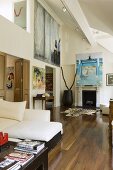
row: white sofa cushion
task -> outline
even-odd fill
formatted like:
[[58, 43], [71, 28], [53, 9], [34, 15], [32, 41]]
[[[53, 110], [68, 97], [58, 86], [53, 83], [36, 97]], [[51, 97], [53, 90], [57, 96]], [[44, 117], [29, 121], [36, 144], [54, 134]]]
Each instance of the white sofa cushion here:
[[50, 122], [50, 110], [44, 110], [30, 109], [25, 109], [24, 118], [23, 120], [28, 121], [37, 121], [35, 120], [40, 121], [46, 121]]
[[29, 121], [24, 121], [20, 122], [12, 126], [5, 130], [9, 135], [9, 137], [13, 138], [30, 139], [36, 140], [47, 141], [47, 142], [55, 136], [58, 132], [62, 131], [62, 124], [58, 122], [45, 122], [31, 121], [33, 122]]
[[18, 102], [11, 102], [3, 100], [0, 100], [0, 117], [3, 118], [11, 119], [21, 121], [23, 120], [24, 114], [26, 103], [26, 101]]
[[8, 128], [13, 125], [17, 123], [18, 123], [18, 121], [4, 118], [0, 118], [0, 131], [4, 131], [5, 128]]

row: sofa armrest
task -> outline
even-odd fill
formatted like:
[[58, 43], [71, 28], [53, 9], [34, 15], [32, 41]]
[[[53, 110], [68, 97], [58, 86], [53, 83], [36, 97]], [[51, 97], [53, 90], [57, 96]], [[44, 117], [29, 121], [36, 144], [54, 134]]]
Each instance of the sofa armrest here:
[[43, 121], [50, 122], [50, 110], [40, 110], [34, 109], [36, 110], [32, 109], [25, 109], [24, 118], [24, 120], [31, 121], [35, 121], [33, 120], [38, 121]]

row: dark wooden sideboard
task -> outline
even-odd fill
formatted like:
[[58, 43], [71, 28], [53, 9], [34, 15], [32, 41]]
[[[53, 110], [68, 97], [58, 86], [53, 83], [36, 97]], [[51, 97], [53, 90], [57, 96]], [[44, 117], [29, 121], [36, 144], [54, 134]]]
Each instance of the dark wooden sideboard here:
[[112, 144], [112, 124], [111, 124], [113, 120], [113, 100], [110, 100], [109, 105], [109, 135], [111, 146]]

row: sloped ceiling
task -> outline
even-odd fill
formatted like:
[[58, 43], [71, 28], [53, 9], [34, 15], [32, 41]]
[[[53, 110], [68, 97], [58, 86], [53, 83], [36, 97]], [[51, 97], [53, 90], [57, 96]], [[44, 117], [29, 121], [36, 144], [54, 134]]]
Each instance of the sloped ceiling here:
[[[87, 37], [86, 38], [91, 45], [95, 44], [95, 41], [89, 28], [88, 22], [87, 22], [86, 18], [83, 13], [78, 2], [79, 1], [71, 0], [72, 1], [64, 0], [56, 0], [58, 1], [52, 0], [45, 0], [45, 1], [50, 7], [50, 8], [54, 10], [54, 11], [61, 20], [66, 24], [67, 24], [72, 27], [76, 30], [76, 27], [79, 31], [78, 32], [82, 35], [82, 39], [83, 38]], [[63, 7], [67, 7], [65, 8], [67, 9], [65, 13], [64, 13], [62, 9]]]
[[87, 19], [90, 26], [90, 27], [95, 28], [102, 31], [106, 32], [112, 35], [113, 35], [113, 0], [78, 0], [83, 11]]
[[61, 0], [45, 0], [45, 1], [50, 7], [57, 15], [63, 22], [64, 23], [71, 27], [75, 28], [79, 26], [78, 25], [77, 22], [73, 19], [69, 12], [70, 11], [63, 12], [62, 8], [64, 7], [64, 6]]
[[[109, 34], [103, 34], [103, 36], [100, 32], [101, 37], [97, 36], [96, 40], [99, 44], [112, 53], [113, 53], [113, 21], [113, 0], [78, 0], [81, 7], [85, 15], [90, 26], [91, 27]], [[99, 35], [98, 33], [97, 35]]]
[[[78, 22], [72, 19], [72, 15], [68, 15], [68, 18], [63, 12], [63, 15], [61, 10], [62, 6], [62, 3], [63, 1], [65, 6], [65, 2], [72, 3], [69, 1], [78, 2], [83, 13], [90, 27], [98, 30], [99, 32], [98, 37], [95, 37], [97, 42], [101, 45], [108, 50], [113, 53], [113, 47], [109, 44], [112, 44], [113, 40], [113, 4], [113, 0], [56, 0], [58, 1], [52, 0], [45, 0], [55, 12], [64, 22], [65, 24], [67, 23], [72, 26], [75, 26]], [[100, 34], [100, 31], [102, 31], [109, 34], [105, 37], [105, 35], [104, 34]], [[80, 29], [83, 31], [81, 27]], [[99, 35], [101, 35], [101, 39], [100, 37]], [[77, 10], [76, 7], [75, 10]], [[73, 22], [70, 22], [71, 21]], [[87, 38], [88, 40], [88, 37]]]

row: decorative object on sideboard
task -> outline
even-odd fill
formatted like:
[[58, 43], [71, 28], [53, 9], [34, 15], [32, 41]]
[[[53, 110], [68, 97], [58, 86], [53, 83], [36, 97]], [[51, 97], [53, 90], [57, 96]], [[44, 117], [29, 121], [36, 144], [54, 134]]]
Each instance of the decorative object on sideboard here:
[[5, 147], [8, 142], [8, 133], [6, 133], [0, 132], [0, 151], [4, 149], [5, 148], [7, 147]]
[[8, 141], [8, 133], [4, 133], [3, 135], [3, 132], [0, 132], [0, 146], [1, 146], [7, 143]]

